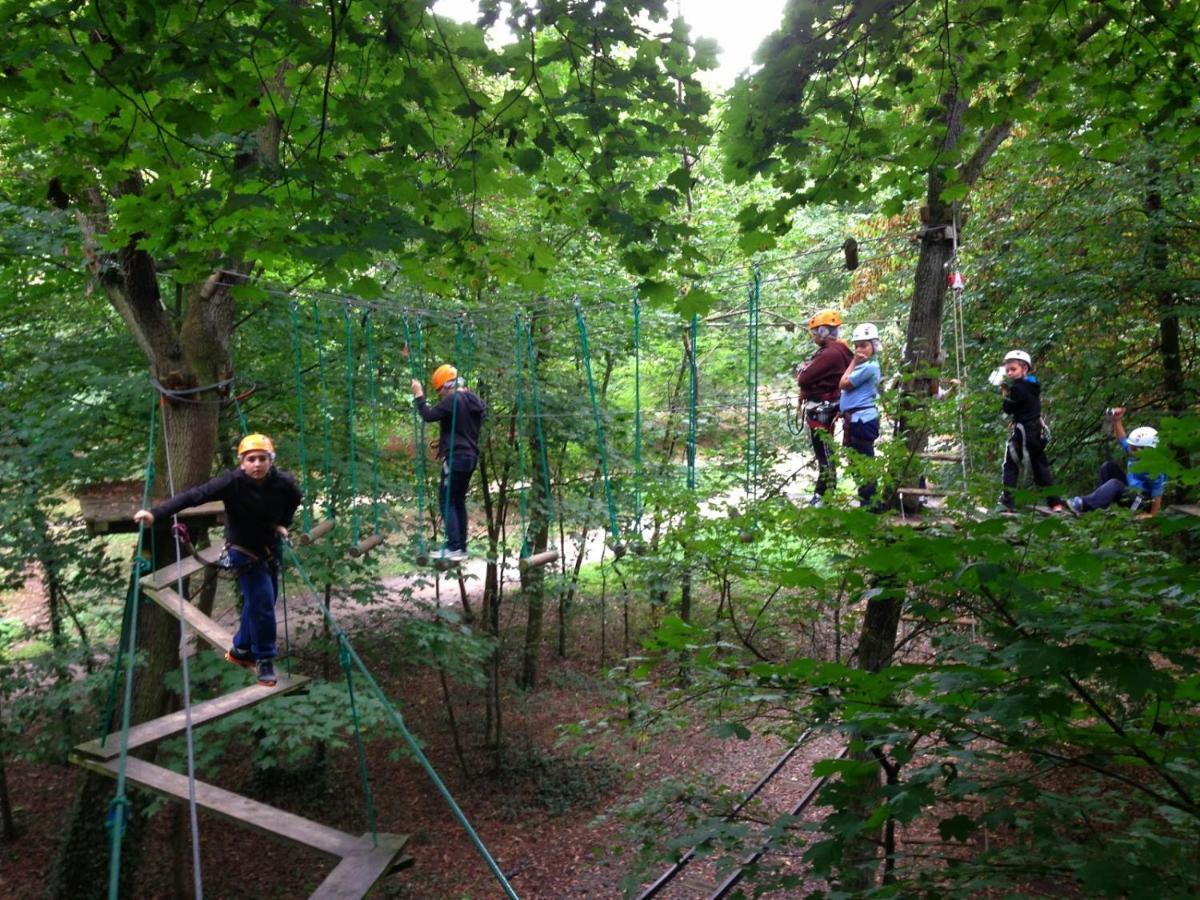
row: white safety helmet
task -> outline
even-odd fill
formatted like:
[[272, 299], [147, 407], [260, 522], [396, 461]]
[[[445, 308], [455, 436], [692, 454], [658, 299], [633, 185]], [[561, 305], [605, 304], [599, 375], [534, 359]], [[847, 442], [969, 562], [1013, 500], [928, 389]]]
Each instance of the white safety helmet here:
[[1157, 446], [1158, 442], [1158, 431], [1152, 427], [1147, 426], [1143, 426], [1135, 429], [1127, 435], [1127, 443], [1132, 447], [1145, 448], [1153, 448]]
[[1029, 354], [1023, 350], [1015, 349], [1008, 352], [1003, 359], [1005, 363], [1012, 361], [1018, 361], [1023, 363], [1027, 366], [1032, 366], [1032, 360]]
[[875, 341], [879, 339], [879, 334], [876, 325], [869, 323], [864, 323], [855, 327], [852, 336], [852, 342], [867, 341]]

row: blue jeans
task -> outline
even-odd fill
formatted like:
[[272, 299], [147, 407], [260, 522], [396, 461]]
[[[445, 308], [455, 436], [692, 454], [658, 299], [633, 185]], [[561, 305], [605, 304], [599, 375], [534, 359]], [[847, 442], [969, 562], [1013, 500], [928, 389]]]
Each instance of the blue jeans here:
[[476, 467], [477, 457], [472, 454], [455, 454], [452, 470], [447, 462], [443, 461], [441, 481], [439, 488], [439, 507], [443, 513], [445, 523], [447, 550], [466, 550], [468, 526], [466, 499], [471, 477]]
[[[848, 421], [844, 423], [844, 444], [851, 449], [867, 457], [875, 457], [874, 445], [879, 435], [879, 418], [867, 421]], [[864, 505], [869, 504], [877, 489], [877, 484], [873, 481], [859, 485], [858, 492], [859, 496]]]
[[275, 567], [270, 560], [257, 560], [231, 546], [228, 550], [230, 560], [235, 568], [243, 599], [243, 607], [239, 627], [233, 638], [233, 647], [240, 650], [248, 650], [255, 660], [270, 659], [276, 656], [276, 629], [275, 604], [277, 593], [277, 575]]
[[1125, 473], [1120, 465], [1111, 461], [1106, 461], [1101, 467], [1098, 477], [1098, 486], [1094, 491], [1082, 497], [1083, 507], [1085, 511], [1102, 509], [1121, 499], [1128, 488]]

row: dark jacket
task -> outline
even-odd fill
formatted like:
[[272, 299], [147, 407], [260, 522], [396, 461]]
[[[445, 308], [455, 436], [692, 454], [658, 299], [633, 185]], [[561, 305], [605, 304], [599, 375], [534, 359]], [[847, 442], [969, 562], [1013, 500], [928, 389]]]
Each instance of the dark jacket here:
[[477, 459], [480, 433], [487, 407], [477, 394], [464, 388], [460, 388], [447, 394], [434, 406], [430, 407], [424, 396], [413, 399], [418, 412], [425, 421], [441, 423], [437, 451], [438, 459], [447, 459], [449, 451], [448, 436], [453, 428], [454, 438], [454, 459], [459, 460], [470, 458]]
[[853, 354], [847, 346], [837, 339], [826, 341], [800, 370], [795, 378], [805, 400], [836, 400], [840, 395], [839, 382], [853, 358]]
[[1012, 416], [1014, 422], [1023, 425], [1038, 422], [1041, 418], [1040, 393], [1041, 385], [1035, 375], [1027, 375], [1026, 377], [1013, 381], [1009, 387], [1008, 395], [1003, 399], [1002, 406], [1004, 413]]
[[238, 468], [225, 471], [207, 482], [184, 491], [154, 507], [151, 511], [156, 520], [186, 508], [217, 500], [224, 501], [226, 522], [225, 531], [226, 541], [259, 556], [266, 556], [276, 541], [275, 529], [279, 525], [289, 526], [303, 497], [291, 474], [272, 468], [260, 483]]

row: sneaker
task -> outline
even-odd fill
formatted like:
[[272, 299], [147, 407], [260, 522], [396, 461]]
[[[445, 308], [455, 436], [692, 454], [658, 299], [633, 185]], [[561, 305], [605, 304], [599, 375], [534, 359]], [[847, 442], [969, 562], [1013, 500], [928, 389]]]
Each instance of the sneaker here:
[[260, 685], [267, 687], [274, 687], [277, 683], [277, 678], [272, 659], [264, 659], [257, 662], [257, 680]]
[[431, 551], [429, 555], [431, 560], [436, 561], [442, 561], [450, 558], [451, 551], [445, 547], [435, 551]]
[[225, 653], [225, 660], [239, 666], [249, 669], [254, 669], [256, 664], [251, 652], [234, 647], [229, 650]]
[[811, 508], [819, 508], [823, 507], [823, 497], [818, 494], [812, 496], [806, 505]]
[[1077, 517], [1082, 515], [1084, 511], [1083, 502], [1081, 496], [1076, 496], [1068, 499], [1067, 503], [1067, 507], [1072, 514]]
[[444, 559], [451, 561], [466, 561], [469, 557], [467, 551], [463, 549], [448, 550]]

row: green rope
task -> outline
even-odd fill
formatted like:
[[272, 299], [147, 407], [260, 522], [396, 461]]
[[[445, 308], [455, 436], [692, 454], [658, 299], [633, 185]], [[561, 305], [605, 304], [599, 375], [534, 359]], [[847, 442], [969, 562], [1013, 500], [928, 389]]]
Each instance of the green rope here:
[[[457, 436], [457, 419], [459, 407], [458, 393], [460, 382], [457, 371], [453, 387], [450, 429], [448, 434], [442, 429], [443, 441], [448, 442], [447, 455], [444, 465], [443, 478], [443, 499], [441, 512], [443, 529], [446, 535], [446, 546], [449, 547], [450, 538], [448, 522], [452, 479], [454, 470], [453, 465], [454, 452]], [[456, 323], [455, 346], [455, 362], [460, 362], [463, 343], [463, 326], [460, 318]]]
[[241, 408], [235, 384], [232, 395], [235, 411], [238, 418], [241, 431], [243, 435], [250, 433], [249, 426]]
[[[418, 529], [417, 534], [418, 553], [423, 556], [428, 552], [423, 529], [423, 518], [426, 505], [426, 486], [427, 476], [425, 454], [425, 424], [414, 404], [412, 409], [414, 442], [415, 499]], [[410, 327], [408, 316], [403, 316], [402, 323], [412, 376], [416, 380], [421, 380], [419, 364], [421, 332], [419, 320], [414, 327]]]
[[98, 736], [102, 748], [112, 727], [117, 693], [121, 675], [124, 649], [128, 636], [129, 623], [134, 602], [139, 592], [139, 579], [152, 571], [152, 562], [144, 557], [134, 556], [129, 583], [123, 606], [122, 621], [112, 677], [105, 707], [105, 712], [100, 721]]
[[315, 324], [315, 338], [318, 350], [318, 360], [322, 401], [322, 414], [323, 472], [325, 496], [325, 516], [329, 519], [333, 519], [333, 506], [334, 498], [332, 476], [332, 458], [330, 424], [331, 418], [329, 397], [330, 393], [322, 333], [320, 310], [319, 305], [315, 300], [312, 304]]
[[601, 468], [611, 534], [614, 540], [619, 540], [620, 534], [609, 474], [607, 448], [594, 380], [587, 327], [579, 300], [575, 297], [574, 304], [582, 358], [590, 398], [595, 434], [600, 457]]
[[642, 429], [641, 392], [640, 337], [640, 300], [635, 293], [633, 300], [633, 330], [635, 370], [634, 375], [635, 399], [634, 484], [634, 515], [635, 527], [640, 534], [643, 498]]
[[296, 411], [299, 434], [299, 459], [304, 486], [303, 529], [307, 533], [311, 528], [312, 511], [311, 488], [311, 481], [306, 452], [305, 426], [304, 390], [302, 365], [303, 363], [300, 336], [299, 303], [293, 300], [289, 305], [296, 388]]
[[521, 312], [517, 312], [514, 317], [515, 325], [515, 371], [516, 384], [515, 388], [517, 425], [516, 446], [518, 462], [518, 482], [522, 487], [519, 493], [519, 513], [522, 541], [520, 556], [523, 559], [528, 557], [530, 552], [528, 541], [528, 505], [527, 468], [524, 442], [525, 433], [524, 410], [525, 406], [523, 380], [524, 358], [524, 340], [525, 330], [522, 324]]
[[[121, 851], [127, 813], [130, 803], [126, 794], [126, 774], [136, 651], [140, 579], [136, 574], [142, 563], [145, 525], [139, 523], [136, 548], [133, 581], [133, 597], [130, 605], [127, 632], [128, 641], [125, 662], [124, 700], [122, 714], [122, 732], [115, 795], [109, 806], [110, 848], [109, 877], [109, 900], [119, 900], [119, 890]], [[153, 462], [156, 432], [156, 417], [158, 402], [157, 395], [151, 403], [146, 469], [141, 509], [148, 509], [154, 477]]]
[[532, 321], [530, 322], [525, 337], [526, 358], [529, 369], [530, 391], [533, 398], [535, 431], [538, 443], [543, 485], [543, 512], [546, 517], [550, 517], [553, 505], [547, 447], [544, 431], [535, 353], [533, 345]]
[[367, 311], [364, 328], [367, 357], [367, 374], [370, 416], [372, 489], [372, 507], [374, 530], [376, 534], [382, 533], [380, 513], [380, 493], [378, 434], [377, 429], [378, 409], [373, 342], [373, 325], [372, 310]]
[[370, 782], [370, 778], [361, 731], [361, 725], [357, 711], [353, 683], [353, 667], [347, 639], [344, 633], [338, 632], [339, 648], [339, 659], [345, 674], [350, 707], [354, 728], [355, 744], [367, 813], [369, 829], [372, 836], [373, 846], [378, 847], [378, 834], [377, 817]]
[[756, 499], [759, 468], [759, 416], [758, 403], [759, 381], [759, 326], [760, 274], [756, 267], [754, 271], [754, 279], [748, 295], [747, 362], [747, 409], [745, 463], [745, 491], [748, 504]]
[[691, 318], [689, 328], [690, 342], [689, 361], [689, 400], [687, 450], [687, 488], [694, 491], [697, 485], [696, 470], [698, 415], [697, 405], [698, 401], [698, 370], [697, 349], [698, 315], [694, 313]]
[[505, 895], [512, 900], [518, 900], [517, 896], [492, 856], [425, 755], [418, 741], [405, 725], [403, 718], [380, 687], [350, 643], [349, 639], [334, 618], [315, 587], [304, 571], [294, 551], [285, 545], [284, 552], [315, 598], [323, 616], [338, 637], [340, 646], [360, 671], [369, 690], [386, 711], [387, 716], [400, 733], [413, 755], [425, 771], [441, 795], [504, 891]]
[[[280, 566], [279, 574], [280, 580], [280, 588], [283, 611], [285, 652], [284, 657], [286, 674], [289, 678], [292, 673], [290, 646], [290, 631], [286, 579], [284, 569]], [[277, 555], [282, 559], [282, 549]]]
[[350, 478], [351, 544], [359, 543], [359, 517], [357, 507], [358, 494], [356, 470], [355, 413], [354, 390], [354, 343], [351, 312], [350, 307], [347, 303], [344, 314], [346, 357], [347, 410], [348, 456]]

